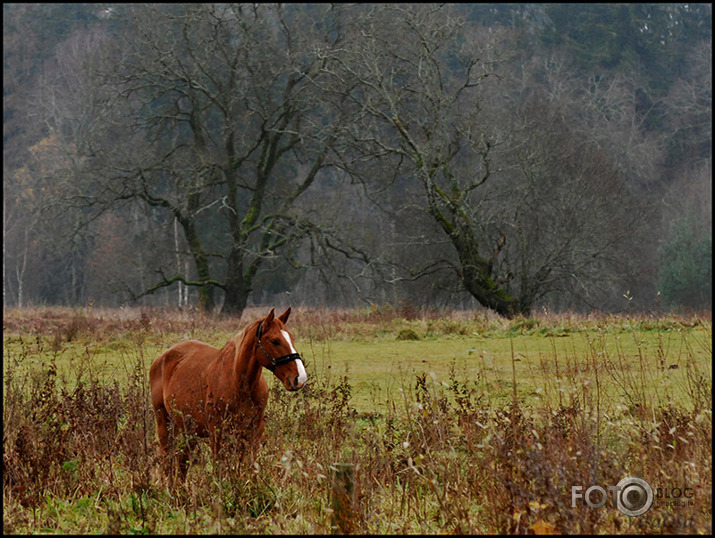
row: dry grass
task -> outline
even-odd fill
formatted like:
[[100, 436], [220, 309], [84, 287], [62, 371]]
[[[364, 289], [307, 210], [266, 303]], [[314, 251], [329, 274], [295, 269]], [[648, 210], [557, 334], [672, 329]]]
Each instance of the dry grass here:
[[[405, 381], [382, 412], [356, 412], [350, 403], [354, 388], [349, 375], [314, 375], [307, 390], [294, 394], [272, 389], [265, 438], [256, 463], [243, 462], [229, 449], [216, 461], [201, 443], [185, 483], [163, 476], [156, 454], [156, 432], [148, 396], [147, 369], [154, 347], [182, 338], [231, 333], [265, 311], [248, 311], [242, 321], [148, 310], [104, 311], [45, 309], [6, 312], [3, 414], [3, 500], [5, 533], [331, 533], [330, 468], [334, 462], [350, 462], [355, 468], [355, 506], [350, 518], [351, 531], [362, 533], [711, 533], [712, 447], [712, 375], [697, 353], [711, 354], [711, 338], [694, 340], [701, 350], [685, 349], [681, 366], [685, 397], [675, 401], [670, 390], [655, 390], [653, 376], [665, 347], [643, 348], [643, 356], [630, 360], [616, 349], [606, 353], [603, 332], [686, 331], [696, 326], [711, 335], [710, 316], [671, 317], [543, 316], [509, 322], [484, 314], [372, 308], [352, 311], [298, 310], [291, 318], [292, 330], [313, 341], [394, 340], [406, 328], [422, 338], [451, 338], [477, 331], [487, 339], [520, 334], [543, 334], [547, 339], [578, 332], [586, 334], [591, 346], [580, 361], [553, 353], [539, 358], [546, 380], [541, 389], [545, 396], [528, 405], [514, 397], [518, 383], [502, 386], [502, 399], [485, 394], [483, 380], [462, 378], [453, 368], [445, 380], [423, 373]], [[630, 519], [609, 505], [594, 510], [582, 504], [571, 507], [571, 485], [614, 485], [629, 474], [642, 477], [662, 492], [692, 488], [688, 506], [667, 505], [662, 495], [646, 515]], [[109, 382], [95, 374], [90, 351], [75, 358], [70, 369], [57, 369], [58, 357], [76, 344], [108, 345], [121, 340], [123, 365]], [[623, 406], [611, 401], [614, 391], [624, 395]]]

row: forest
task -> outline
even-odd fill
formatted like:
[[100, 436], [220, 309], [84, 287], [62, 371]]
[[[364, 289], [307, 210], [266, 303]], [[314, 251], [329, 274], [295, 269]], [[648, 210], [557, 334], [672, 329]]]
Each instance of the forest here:
[[419, 308], [488, 309], [508, 318], [539, 312], [710, 310], [712, 299], [712, 6], [705, 4], [3, 4], [3, 306], [167, 306], [236, 315], [253, 305], [336, 307], [393, 304]]

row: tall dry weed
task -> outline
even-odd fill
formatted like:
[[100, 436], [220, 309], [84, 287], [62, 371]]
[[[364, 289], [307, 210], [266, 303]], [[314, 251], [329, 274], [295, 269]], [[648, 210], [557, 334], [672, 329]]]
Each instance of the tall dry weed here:
[[[560, 333], [589, 323], [589, 351], [584, 361], [556, 349], [538, 356], [544, 382], [536, 402], [526, 405], [519, 394], [508, 401], [492, 397], [484, 388], [491, 382], [485, 369], [474, 379], [464, 379], [452, 368], [446, 380], [423, 372], [405, 382], [381, 412], [358, 413], [352, 407], [351, 373], [338, 377], [312, 374], [308, 388], [296, 394], [271, 390], [264, 441], [254, 462], [242, 455], [239, 443], [229, 440], [217, 459], [205, 443], [198, 443], [185, 482], [164, 475], [157, 453], [155, 425], [148, 394], [146, 345], [155, 337], [206, 333], [207, 323], [219, 330], [237, 330], [237, 320], [217, 320], [145, 310], [130, 316], [76, 313], [35, 322], [29, 319], [12, 322], [38, 332], [20, 338], [5, 360], [3, 419], [3, 499], [5, 532], [230, 533], [330, 533], [332, 516], [330, 478], [334, 462], [354, 464], [355, 493], [350, 525], [357, 533], [604, 533], [711, 532], [712, 446], [711, 375], [692, 359], [693, 351], [684, 346], [680, 356], [661, 348], [630, 360], [622, 349], [609, 349], [601, 335], [608, 327], [603, 317], [558, 319], [552, 316], [514, 326], [512, 333], [545, 331], [552, 343]], [[667, 527], [676, 507], [654, 507], [650, 513], [661, 517], [662, 525], [636, 523], [612, 508], [592, 509], [584, 505], [571, 506], [571, 486], [614, 485], [627, 475], [643, 476], [656, 487], [690, 487], [696, 492], [685, 512], [692, 525]], [[468, 323], [493, 332], [497, 323], [487, 317], [454, 315], [443, 322], [426, 313], [403, 311], [306, 311], [294, 320], [301, 333], [318, 340], [368, 330], [355, 324], [380, 324], [417, 315], [422, 329], [458, 332]], [[124, 356], [124, 366], [110, 382], [102, 382], [90, 367], [90, 351], [73, 359], [73, 379], [63, 379], [55, 362], [69, 339], [103, 340], [124, 334], [131, 346]], [[623, 331], [627, 338], [641, 330], [663, 330], [665, 321], [645, 319]], [[686, 373], [683, 387], [666, 385], [672, 357]], [[681, 401], [672, 396], [677, 388], [688, 396]], [[30, 360], [41, 366], [28, 369]]]

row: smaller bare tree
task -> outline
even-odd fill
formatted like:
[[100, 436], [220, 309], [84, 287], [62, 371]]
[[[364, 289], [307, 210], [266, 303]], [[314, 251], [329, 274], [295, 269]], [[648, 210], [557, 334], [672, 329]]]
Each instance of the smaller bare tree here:
[[[364, 12], [350, 46], [340, 50], [327, 65], [342, 80], [350, 81], [347, 92], [355, 108], [354, 121], [347, 133], [352, 148], [362, 154], [364, 160], [351, 168], [356, 176], [368, 176], [359, 169], [368, 158], [389, 160], [399, 177], [412, 179], [422, 190], [422, 206], [452, 247], [453, 257], [443, 260], [422, 256], [429, 261], [417, 276], [449, 263], [465, 289], [480, 303], [506, 317], [529, 313], [537, 301], [551, 291], [574, 291], [580, 283], [597, 275], [604, 278], [623, 253], [618, 246], [642, 221], [632, 207], [622, 177], [609, 155], [599, 150], [593, 139], [569, 127], [579, 102], [572, 99], [581, 90], [569, 80], [557, 80], [567, 88], [551, 85], [551, 96], [529, 95], [517, 84], [516, 90], [503, 63], [514, 50], [510, 34], [469, 28], [447, 8], [431, 6], [379, 6]], [[519, 99], [516, 104], [508, 98], [516, 91]]]

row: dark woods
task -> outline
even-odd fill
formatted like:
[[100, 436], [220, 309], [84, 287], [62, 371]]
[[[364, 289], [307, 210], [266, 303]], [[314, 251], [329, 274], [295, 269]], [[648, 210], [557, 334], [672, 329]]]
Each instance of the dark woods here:
[[171, 305], [239, 315], [251, 303], [351, 306], [363, 303], [471, 308], [482, 306], [509, 317], [539, 309], [629, 311], [711, 306], [711, 7], [707, 5], [240, 5], [16, 5], [4, 5], [4, 305]]

